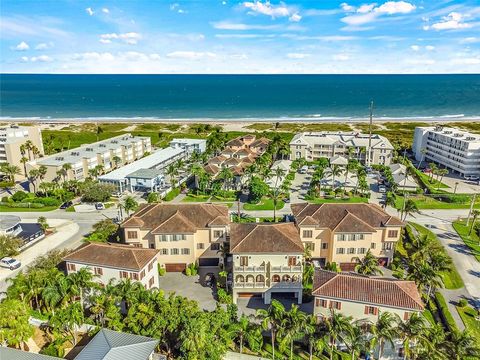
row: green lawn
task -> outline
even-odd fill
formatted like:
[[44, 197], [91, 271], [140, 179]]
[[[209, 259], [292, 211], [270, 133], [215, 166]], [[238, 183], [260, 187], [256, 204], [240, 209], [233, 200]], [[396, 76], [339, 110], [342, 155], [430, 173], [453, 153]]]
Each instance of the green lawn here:
[[351, 197], [344, 199], [340, 198], [326, 199], [321, 198], [317, 198], [310, 200], [307, 201], [310, 203], [316, 204], [327, 203], [368, 203], [368, 198], [362, 197]]
[[468, 235], [470, 230], [470, 225], [468, 228], [466, 225], [466, 220], [461, 220], [459, 221], [454, 221], [453, 226], [457, 233], [462, 238], [464, 242], [468, 247], [472, 249], [474, 255], [477, 260], [480, 261], [480, 239], [474, 228], [470, 235]]
[[9, 212], [45, 212], [52, 211], [58, 209], [58, 206], [46, 206], [39, 208], [16, 208], [5, 206], [0, 206], [0, 213]]
[[[464, 287], [463, 281], [456, 269], [454, 264], [452, 262], [452, 270], [447, 272], [442, 272], [440, 275], [446, 289], [459, 289]], [[418, 224], [412, 222], [409, 222], [421, 235], [425, 235], [436, 240], [439, 245], [443, 248], [435, 234], [428, 229]]]
[[[274, 209], [273, 200], [269, 198], [263, 198], [258, 204], [254, 204], [248, 203], [244, 204], [244, 210], [250, 211], [257, 210], [272, 210]], [[279, 210], [283, 208], [285, 204], [282, 200], [278, 200], [277, 203], [276, 210]]]
[[184, 202], [206, 202], [211, 197], [207, 195], [188, 195], [181, 201]]
[[75, 212], [75, 210], [74, 206], [71, 206], [66, 209], [64, 210], [67, 212]]
[[472, 307], [468, 306], [462, 308], [457, 306], [457, 310], [462, 320], [465, 325], [466, 329], [468, 329], [477, 340], [480, 345], [480, 321], [475, 320], [475, 316], [477, 316], [477, 313]]
[[419, 177], [427, 184], [435, 189], [440, 188], [438, 189], [443, 189], [450, 188], [449, 186], [437, 180], [436, 181], [436, 176], [435, 174], [431, 180], [431, 178], [429, 174], [426, 174], [419, 170], [416, 171], [418, 177]]
[[[470, 206], [470, 201], [457, 203], [453, 202], [448, 202], [440, 201], [432, 197], [421, 195], [411, 195], [406, 198], [414, 201], [419, 209], [468, 209]], [[398, 209], [402, 209], [404, 199], [402, 195], [397, 195], [395, 199], [395, 207]], [[476, 202], [474, 208], [480, 208], [480, 202]]]
[[180, 190], [179, 188], [175, 188], [173, 189], [167, 193], [163, 200], [166, 201], [170, 201], [172, 200], [180, 194]]

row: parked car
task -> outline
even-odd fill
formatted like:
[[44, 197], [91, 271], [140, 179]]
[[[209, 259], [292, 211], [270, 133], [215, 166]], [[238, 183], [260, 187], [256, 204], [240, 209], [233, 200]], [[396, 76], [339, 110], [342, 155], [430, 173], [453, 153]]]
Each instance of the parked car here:
[[301, 167], [298, 172], [301, 174], [306, 174], [308, 170], [308, 167], [309, 166], [305, 165]]
[[464, 179], [470, 181], [478, 181], [480, 179], [479, 177], [474, 175], [469, 175], [471, 176], [464, 176]]
[[60, 209], [66, 209], [74, 204], [73, 203], [72, 201], [66, 201], [68, 202], [64, 202], [60, 207]]
[[7, 269], [13, 270], [17, 269], [21, 266], [21, 262], [17, 260], [10, 257], [5, 257], [1, 259], [0, 260], [0, 267], [9, 268]]
[[386, 187], [382, 185], [380, 185], [379, 188], [378, 187], [380, 193], [386, 193]]
[[103, 210], [105, 209], [105, 205], [102, 203], [96, 203], [95, 206], [96, 210]]

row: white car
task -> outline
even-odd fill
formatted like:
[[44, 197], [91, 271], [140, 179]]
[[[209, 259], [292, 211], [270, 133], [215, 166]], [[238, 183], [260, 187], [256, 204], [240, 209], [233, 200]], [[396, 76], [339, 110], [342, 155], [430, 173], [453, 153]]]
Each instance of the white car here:
[[306, 174], [308, 170], [308, 166], [306, 165], [302, 166], [299, 170], [298, 173], [302, 174]]
[[0, 260], [0, 267], [9, 268], [7, 269], [13, 270], [17, 269], [21, 266], [21, 262], [17, 260], [10, 257], [5, 257], [1, 259]]
[[378, 187], [380, 193], [386, 193], [386, 187], [382, 185], [380, 185], [379, 188]]
[[479, 179], [479, 177], [474, 175], [469, 175], [471, 176], [464, 176], [464, 179], [470, 181], [478, 181]]

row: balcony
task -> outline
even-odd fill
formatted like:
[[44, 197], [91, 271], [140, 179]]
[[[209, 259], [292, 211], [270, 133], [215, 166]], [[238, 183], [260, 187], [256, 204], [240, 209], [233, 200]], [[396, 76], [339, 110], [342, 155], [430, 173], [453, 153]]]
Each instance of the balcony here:
[[234, 269], [235, 272], [265, 272], [265, 266], [235, 266]]
[[297, 265], [295, 266], [272, 266], [271, 268], [271, 272], [283, 273], [286, 272], [290, 273], [291, 272], [302, 272], [302, 267], [301, 265]]
[[284, 288], [291, 289], [298, 288], [302, 288], [302, 282], [300, 281], [282, 281], [278, 282], [272, 282], [271, 285], [272, 288]]
[[265, 282], [235, 282], [233, 287], [236, 288], [262, 288], [262, 289], [267, 287]]

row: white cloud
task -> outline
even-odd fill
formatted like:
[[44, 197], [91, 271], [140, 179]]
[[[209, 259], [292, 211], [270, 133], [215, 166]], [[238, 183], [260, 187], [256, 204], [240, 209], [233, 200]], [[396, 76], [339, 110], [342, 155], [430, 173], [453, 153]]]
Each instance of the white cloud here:
[[106, 14], [109, 14], [110, 12], [108, 8], [102, 8], [102, 12]]
[[119, 33], [101, 34], [100, 37], [99, 41], [102, 43], [107, 44], [112, 43], [112, 40], [118, 40], [123, 42], [127, 44], [133, 45], [137, 44], [141, 37], [142, 39], [141, 34], [134, 32], [131, 32], [127, 33]]
[[365, 4], [356, 9], [352, 8], [347, 12], [352, 13], [355, 9], [355, 13], [345, 16], [340, 20], [348, 25], [352, 28], [346, 28], [343, 30], [365, 30], [365, 28], [358, 28], [358, 26], [372, 22], [381, 16], [384, 15], [407, 14], [415, 10], [416, 6], [408, 2], [402, 1], [388, 1], [379, 6], [374, 3], [370, 4]]
[[161, 60], [161, 56], [159, 54], [153, 53], [154, 54], [150, 54], [149, 57], [152, 60]]
[[243, 2], [242, 6], [249, 10], [249, 14], [254, 15], [260, 14], [272, 17], [272, 18], [289, 17], [290, 21], [298, 22], [302, 17], [295, 11], [291, 8], [286, 6], [283, 2], [278, 5], [273, 5], [268, 1], [264, 2], [258, 1], [246, 1], [248, 2]]
[[302, 18], [303, 17], [298, 14], [299, 13], [295, 13], [289, 17], [289, 20], [293, 22], [299, 22]]
[[418, 51], [420, 50], [420, 46], [416, 45], [413, 45], [409, 47], [414, 51]]
[[350, 56], [346, 54], [336, 54], [332, 56], [332, 59], [336, 61], [346, 61], [350, 59]]
[[26, 56], [22, 56], [21, 59], [22, 62], [28, 62], [29, 60], [30, 59]]
[[167, 56], [169, 58], [187, 59], [192, 60], [196, 60], [204, 58], [212, 58], [216, 57], [216, 54], [211, 52], [205, 52], [185, 51], [173, 51], [175, 52], [168, 53]]
[[252, 25], [240, 23], [233, 23], [226, 21], [221, 21], [219, 22], [212, 22], [211, 24], [215, 29], [226, 30], [238, 30], [236, 31], [245, 30], [267, 30], [279, 28], [278, 27], [277, 25]]
[[456, 12], [452, 12], [442, 18], [440, 21], [431, 25], [426, 25], [422, 28], [425, 30], [429, 30], [432, 29], [437, 31], [444, 30], [448, 30], [463, 29], [470, 28], [473, 26], [469, 23], [464, 22], [465, 16], [460, 13]]
[[73, 60], [80, 61], [91, 61], [89, 60], [98, 61], [112, 61], [115, 59], [114, 55], [108, 52], [101, 53], [97, 52], [87, 52], [83, 53], [78, 53], [73, 55]]
[[302, 53], [288, 53], [287, 56], [287, 58], [292, 59], [302, 59], [306, 58], [310, 56], [310, 54]]
[[30, 49], [30, 46], [24, 41], [22, 41], [14, 47], [14, 50], [19, 51], [25, 51]]
[[428, 46], [425, 46], [425, 48], [427, 51], [431, 51], [435, 50], [435, 46], [430, 45], [426, 45]]
[[456, 58], [458, 59], [454, 59], [450, 62], [453, 64], [460, 65], [475, 65], [480, 64], [480, 58]]
[[361, 13], [366, 13], [371, 12], [376, 5], [376, 3], [371, 3], [373, 4], [364, 4], [359, 7], [356, 11], [356, 12]]
[[94, 13], [94, 12], [91, 7], [89, 7], [84, 10], [86, 11], [88, 15], [92, 16]]
[[215, 34], [215, 37], [221, 39], [230, 39], [228, 38], [237, 39], [245, 39], [264, 38], [273, 38], [277, 36], [273, 34]]
[[175, 11], [181, 14], [186, 13], [186, 11], [181, 8], [180, 9], [180, 4], [178, 3], [171, 3], [169, 7], [171, 11]]
[[247, 54], [242, 53], [240, 54], [232, 54], [229, 56], [231, 59], [240, 60], [244, 60], [248, 59], [248, 58]]
[[413, 65], [431, 65], [435, 64], [435, 60], [431, 59], [411, 59], [407, 60], [407, 63]]
[[406, 14], [411, 12], [415, 10], [416, 6], [408, 2], [402, 1], [389, 1], [374, 9], [375, 12], [380, 13], [391, 15], [396, 14]]
[[50, 42], [46, 43], [40, 43], [35, 46], [35, 50], [47, 50], [53, 48], [54, 45], [53, 42]]
[[10, 17], [2, 16], [0, 23], [0, 33], [3, 38], [8, 38], [17, 39], [20, 37], [28, 36], [30, 38], [42, 38], [40, 39], [51, 38], [55, 39], [62, 38], [69, 38], [71, 34], [59, 28], [53, 27], [61, 23], [61, 20], [55, 18], [51, 18], [35, 16], [30, 17], [22, 16], [18, 16]]
[[31, 57], [30, 60], [32, 62], [50, 62], [54, 60], [50, 57], [46, 55], [41, 55], [37, 57]]
[[355, 11], [355, 7], [350, 5], [346, 3], [343, 3], [339, 6], [341, 7], [343, 11], [347, 12], [351, 12]]
[[463, 39], [462, 40], [461, 38], [460, 43], [465, 44], [469, 44], [473, 43], [480, 42], [480, 37], [468, 37]]

